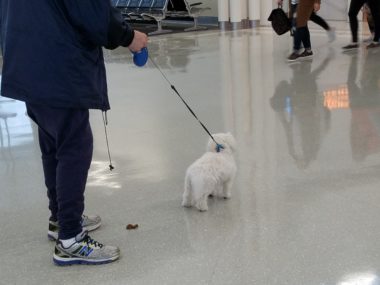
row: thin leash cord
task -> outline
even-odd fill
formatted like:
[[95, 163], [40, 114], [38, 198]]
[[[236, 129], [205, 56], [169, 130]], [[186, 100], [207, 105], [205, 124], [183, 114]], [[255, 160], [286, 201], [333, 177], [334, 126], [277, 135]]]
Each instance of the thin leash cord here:
[[104, 112], [102, 112], [102, 116], [103, 120], [105, 135], [107, 148], [109, 161], [109, 168], [111, 172], [114, 168], [113, 164], [112, 166], [112, 162], [111, 158], [109, 145], [107, 132], [107, 128], [108, 122], [107, 115], [106, 111]]
[[212, 135], [206, 127], [200, 120], [196, 115], [180, 94], [175, 87], [169, 80], [160, 68], [153, 59], [149, 56], [149, 58], [152, 63], [161, 74], [163, 77], [168, 83], [172, 89], [178, 96], [180, 98], [187, 108], [200, 124], [214, 142], [216, 143], [218, 152], [221, 150], [219, 149], [224, 147], [223, 146], [216, 142], [216, 141]]

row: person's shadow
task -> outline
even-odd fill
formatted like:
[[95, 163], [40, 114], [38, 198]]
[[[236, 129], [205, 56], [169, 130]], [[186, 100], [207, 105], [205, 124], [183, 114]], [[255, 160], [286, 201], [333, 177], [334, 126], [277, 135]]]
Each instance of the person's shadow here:
[[351, 55], [351, 60], [348, 73], [347, 84], [349, 104], [351, 111], [350, 142], [351, 144], [352, 156], [355, 161], [364, 161], [368, 155], [380, 152], [380, 75], [377, 71], [378, 59], [378, 54], [370, 52], [365, 57], [360, 78], [358, 78], [359, 73], [358, 58], [358, 54]]
[[307, 61], [290, 65], [293, 75], [290, 82], [285, 80], [281, 81], [276, 88], [273, 96], [270, 100], [271, 107], [275, 110], [282, 125], [285, 131], [287, 143], [288, 151], [290, 155], [294, 160], [296, 165], [299, 169], [304, 169], [308, 168], [311, 162], [316, 159], [321, 143], [323, 135], [326, 134], [330, 126], [331, 115], [329, 109], [324, 106], [320, 100], [316, 81], [319, 76], [327, 66], [332, 57], [331, 53], [316, 69], [312, 70], [312, 62]]

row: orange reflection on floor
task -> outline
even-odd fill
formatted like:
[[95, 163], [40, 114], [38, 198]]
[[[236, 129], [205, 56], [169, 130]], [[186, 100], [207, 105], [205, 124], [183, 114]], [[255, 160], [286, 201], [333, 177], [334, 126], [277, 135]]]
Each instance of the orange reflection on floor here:
[[327, 90], [323, 92], [324, 100], [324, 106], [331, 110], [336, 109], [346, 109], [350, 107], [350, 103], [348, 90], [347, 86], [343, 85], [335, 89]]

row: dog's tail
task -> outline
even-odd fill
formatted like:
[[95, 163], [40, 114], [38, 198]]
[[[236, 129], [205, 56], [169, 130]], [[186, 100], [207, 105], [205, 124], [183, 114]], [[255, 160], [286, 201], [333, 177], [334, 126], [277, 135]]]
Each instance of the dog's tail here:
[[189, 175], [186, 175], [185, 180], [184, 190], [183, 197], [182, 206], [187, 207], [191, 207], [192, 205], [191, 180], [188, 176]]

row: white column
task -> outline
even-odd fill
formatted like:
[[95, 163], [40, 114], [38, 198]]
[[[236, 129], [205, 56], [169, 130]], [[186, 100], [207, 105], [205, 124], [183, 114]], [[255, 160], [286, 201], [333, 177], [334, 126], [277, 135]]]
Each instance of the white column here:
[[242, 0], [230, 0], [230, 6], [229, 4], [230, 10], [230, 19], [232, 26], [233, 30], [234, 29], [240, 28], [241, 24], [242, 16], [242, 10], [241, 6]]
[[248, 11], [249, 19], [251, 23], [251, 25], [258, 21], [260, 21], [260, 5], [261, 7], [260, 1], [256, 0], [248, 0]]
[[[242, 0], [241, 3], [241, 12], [242, 10], [241, 14], [242, 20], [244, 20], [248, 19], [248, 0]], [[233, 1], [235, 0], [230, 0]]]
[[267, 20], [273, 8], [273, 4], [275, 1], [262, 0], [258, 0], [260, 3], [261, 1], [260, 10], [260, 25], [267, 26], [271, 25], [269, 24], [271, 23]]
[[228, 22], [229, 20], [229, 0], [218, 0], [218, 21], [221, 22]]

